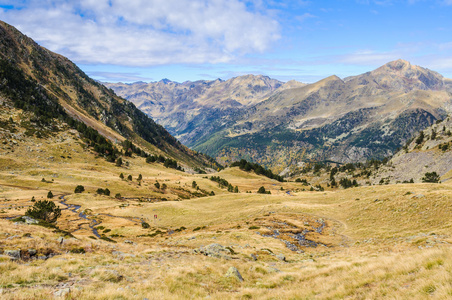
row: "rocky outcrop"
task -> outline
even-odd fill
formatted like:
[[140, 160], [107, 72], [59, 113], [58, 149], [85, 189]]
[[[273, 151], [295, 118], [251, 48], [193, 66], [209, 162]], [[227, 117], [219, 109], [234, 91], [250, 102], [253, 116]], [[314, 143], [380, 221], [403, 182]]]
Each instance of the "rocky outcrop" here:
[[215, 243], [209, 245], [198, 248], [194, 250], [194, 253], [202, 254], [211, 257], [227, 259], [229, 260], [234, 253], [234, 251], [229, 247], [225, 247], [219, 244]]

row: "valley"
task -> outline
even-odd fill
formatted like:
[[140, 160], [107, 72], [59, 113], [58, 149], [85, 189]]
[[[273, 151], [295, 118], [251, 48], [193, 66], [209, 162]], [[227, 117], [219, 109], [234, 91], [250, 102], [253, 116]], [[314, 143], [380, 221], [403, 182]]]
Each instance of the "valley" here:
[[[343, 80], [334, 76], [310, 85], [292, 81], [284, 83], [262, 76], [179, 84], [166, 80], [144, 87], [154, 89], [145, 102], [160, 98], [160, 104], [146, 102], [147, 114], [175, 108], [163, 118], [169, 131], [181, 128], [180, 140], [198, 142], [189, 149], [133, 104], [90, 78], [67, 59], [40, 46], [8, 24], [0, 22], [0, 299], [302, 299], [426, 299], [446, 299], [452, 297], [452, 196], [451, 163], [452, 123], [447, 106], [450, 102], [450, 81], [433, 72], [402, 61], [392, 62], [372, 72]], [[186, 109], [180, 121], [171, 118]], [[201, 152], [214, 153], [217, 160]]]
[[[128, 167], [116, 167], [79, 146], [72, 148], [70, 165], [61, 156], [68, 155], [66, 145], [77, 143], [77, 138], [56, 136], [50, 144], [43, 142], [40, 151], [28, 152], [28, 164], [21, 163], [16, 157], [39, 141], [21, 142], [9, 153], [2, 151], [0, 175], [1, 249], [1, 290], [3, 299], [21, 299], [59, 297], [100, 299], [113, 298], [136, 299], [150, 298], [175, 299], [212, 297], [225, 299], [275, 297], [355, 298], [379, 296], [421, 298], [427, 297], [442, 298], [450, 296], [451, 247], [451, 206], [452, 188], [450, 181], [440, 184], [394, 184], [323, 191], [302, 191], [303, 183], [280, 182], [240, 170], [236, 167], [212, 174], [225, 179], [239, 189], [240, 193], [230, 193], [202, 175], [192, 175], [164, 167], [157, 163], [148, 164], [140, 157], [127, 158]], [[27, 208], [33, 205], [30, 199], [43, 200], [51, 189], [55, 201], [62, 209], [62, 215], [57, 222], [58, 230], [9, 220], [24, 215]], [[18, 248], [21, 253], [36, 249], [37, 254], [29, 258], [22, 254], [23, 263], [6, 254]], [[214, 191], [215, 195], [203, 197], [191, 196], [198, 190], [192, 186], [193, 180], [201, 190]], [[225, 275], [229, 267], [236, 267], [244, 281]], [[67, 204], [79, 207], [74, 213], [61, 204], [61, 195]], [[96, 194], [99, 188], [111, 189], [111, 196]], [[262, 185], [272, 194], [260, 195], [255, 192]], [[168, 185], [163, 192], [154, 186], [155, 181]], [[74, 187], [81, 184], [86, 190], [81, 193], [74, 193]], [[133, 175], [131, 181], [119, 178], [120, 173]], [[55, 162], [40, 159], [52, 153]], [[182, 189], [189, 199], [180, 198]], [[142, 173], [141, 183], [135, 179]], [[79, 213], [86, 215], [87, 219], [81, 218]], [[121, 194], [119, 199], [112, 195]]]

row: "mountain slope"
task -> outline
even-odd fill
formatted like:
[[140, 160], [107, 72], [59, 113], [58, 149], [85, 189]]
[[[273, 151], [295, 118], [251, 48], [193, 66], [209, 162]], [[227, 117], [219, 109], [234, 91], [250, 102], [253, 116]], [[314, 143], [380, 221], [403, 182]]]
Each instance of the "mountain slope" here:
[[416, 182], [421, 182], [426, 173], [436, 172], [441, 178], [443, 182], [452, 179], [452, 118], [448, 117], [441, 121], [439, 120], [429, 127], [421, 131], [413, 140], [408, 142], [403, 148], [393, 156], [387, 165], [382, 167], [376, 175], [374, 179], [374, 183], [378, 183], [382, 179], [388, 182], [393, 183], [408, 181], [412, 179]]
[[[163, 154], [185, 162], [190, 165], [200, 165], [208, 163], [208, 159], [182, 145], [163, 128], [139, 110], [131, 103], [117, 96], [113, 92], [102, 85], [91, 79], [69, 60], [40, 46], [8, 24], [0, 22], [0, 56], [2, 84], [1, 91], [4, 96], [14, 101], [15, 105], [22, 109], [35, 112], [36, 117], [49, 121], [53, 118], [63, 117], [66, 122], [70, 119], [80, 121], [99, 132], [114, 143], [128, 139], [133, 141], [138, 145], [155, 153]], [[41, 122], [36, 122], [34, 126], [39, 126]]]
[[[161, 92], [156, 95], [148, 94], [148, 100], [158, 104], [159, 109], [145, 111], [157, 118], [161, 118], [165, 127], [180, 138], [187, 146], [214, 156], [224, 164], [244, 158], [262, 164], [278, 172], [288, 168], [297, 168], [301, 161], [312, 160], [318, 161], [329, 160], [343, 163], [361, 161], [371, 158], [382, 158], [392, 154], [416, 133], [443, 118], [452, 111], [452, 81], [435, 72], [409, 63], [403, 60], [396, 60], [373, 71], [343, 79], [333, 76], [309, 85], [287, 83], [276, 89], [267, 88], [265, 93], [250, 95], [256, 99], [250, 101], [238, 100], [227, 102], [219, 100], [213, 86], [225, 86], [226, 82], [216, 81], [191, 83], [190, 87], [166, 81], [157, 83], [130, 85], [136, 87], [160, 86]], [[131, 93], [127, 85], [122, 85], [122, 94], [133, 102], [141, 101], [141, 92]], [[168, 94], [177, 95], [177, 106], [173, 102], [163, 101]], [[242, 89], [251, 87], [244, 78]], [[225, 99], [232, 99], [229, 92], [223, 95]], [[118, 85], [110, 84], [112, 88], [119, 92]], [[241, 83], [237, 78], [230, 81]]]
[[392, 154], [399, 147], [420, 130], [430, 125], [436, 120], [445, 117], [451, 110], [451, 100], [452, 82], [436, 73], [399, 60], [388, 64], [372, 72], [344, 80], [334, 76], [303, 87], [282, 91], [257, 104], [234, 119], [230, 126], [204, 141], [191, 145], [195, 149], [209, 153], [227, 162], [243, 157], [256, 161], [279, 171], [288, 166], [296, 166], [301, 160], [330, 160], [344, 163], [364, 160], [373, 157], [381, 158]]
[[299, 82], [292, 81], [285, 84], [277, 80], [265, 76], [244, 75], [224, 81], [219, 79], [211, 81], [202, 81], [178, 83], [165, 79], [158, 82], [145, 83], [139, 82], [131, 84], [117, 83], [103, 83], [108, 87], [114, 90], [117, 94], [134, 103], [140, 109], [163, 125], [172, 134], [179, 138], [184, 144], [193, 145], [203, 138], [207, 138], [228, 124], [232, 117], [247, 108], [267, 98], [274, 92], [305, 85]]

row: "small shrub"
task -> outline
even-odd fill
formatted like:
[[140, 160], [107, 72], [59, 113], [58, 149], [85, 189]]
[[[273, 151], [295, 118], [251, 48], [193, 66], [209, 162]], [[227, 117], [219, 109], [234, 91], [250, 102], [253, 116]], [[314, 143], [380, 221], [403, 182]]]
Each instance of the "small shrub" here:
[[76, 254], [84, 254], [86, 252], [84, 248], [82, 247], [75, 247], [71, 249], [70, 252]]
[[150, 225], [146, 222], [142, 222], [141, 226], [142, 224], [142, 228], [146, 229], [150, 228]]
[[80, 185], [77, 185], [74, 191], [74, 193], [81, 193], [85, 191], [84, 186]]
[[52, 199], [54, 196], [52, 192], [50, 190], [47, 195], [48, 200], [49, 199]]
[[270, 191], [266, 191], [265, 187], [261, 186], [258, 190], [257, 193], [262, 194], [270, 194]]
[[120, 193], [117, 193], [115, 196], [116, 199], [121, 199], [122, 197]]

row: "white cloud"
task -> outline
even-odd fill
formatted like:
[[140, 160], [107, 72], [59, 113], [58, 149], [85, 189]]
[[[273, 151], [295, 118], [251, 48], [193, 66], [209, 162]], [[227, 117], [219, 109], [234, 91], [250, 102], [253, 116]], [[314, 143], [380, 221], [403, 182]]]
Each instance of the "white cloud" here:
[[250, 53], [266, 51], [279, 37], [280, 27], [276, 21], [260, 12], [249, 10], [243, 1], [235, 0], [81, 0], [77, 1], [49, 0], [27, 0], [19, 2], [23, 9], [0, 10], [0, 18], [16, 27], [21, 31], [51, 50], [62, 54], [79, 63], [89, 64], [94, 63], [136, 66], [148, 66], [172, 63], [216, 63], [227, 62], [238, 56]]
[[361, 50], [351, 54], [345, 55], [339, 59], [340, 63], [352, 64], [361, 65], [378, 65], [387, 63], [387, 62], [401, 58], [403, 58], [399, 52], [377, 52], [370, 50]]

